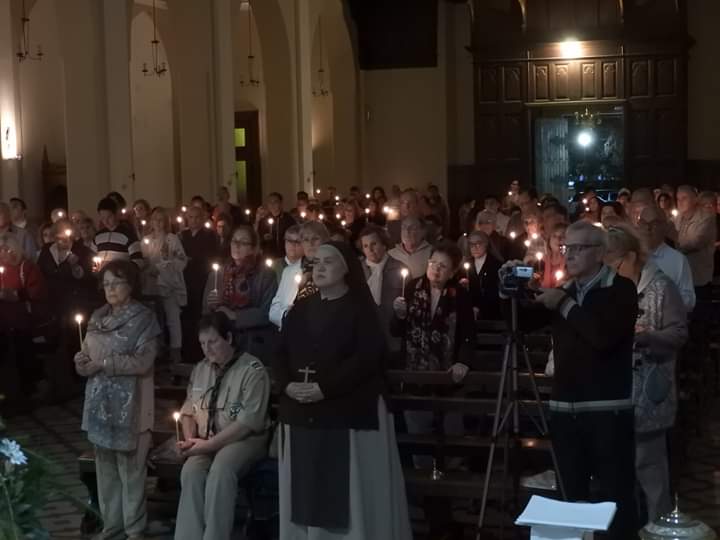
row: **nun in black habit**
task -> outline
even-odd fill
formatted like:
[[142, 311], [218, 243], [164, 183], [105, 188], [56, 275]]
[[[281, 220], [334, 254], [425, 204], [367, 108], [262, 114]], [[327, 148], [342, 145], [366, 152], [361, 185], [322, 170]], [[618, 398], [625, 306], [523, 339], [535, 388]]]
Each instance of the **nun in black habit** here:
[[327, 242], [318, 248], [313, 269], [313, 279], [319, 292], [295, 303], [284, 321], [274, 374], [279, 388], [283, 389], [279, 404], [279, 419], [281, 423], [280, 474], [280, 540], [408, 540], [412, 538], [403, 478], [392, 419], [383, 400], [385, 339], [360, 263], [347, 243]]

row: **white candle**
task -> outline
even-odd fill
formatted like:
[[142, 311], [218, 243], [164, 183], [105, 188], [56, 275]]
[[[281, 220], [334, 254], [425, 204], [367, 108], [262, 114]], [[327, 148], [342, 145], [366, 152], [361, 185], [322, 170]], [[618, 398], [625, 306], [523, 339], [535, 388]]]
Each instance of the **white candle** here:
[[469, 271], [471, 266], [469, 262], [465, 262], [463, 265], [466, 274], [466, 278], [469, 279]]
[[218, 287], [218, 272], [221, 266], [217, 263], [212, 263], [212, 268], [214, 272], [214, 291], [216, 291], [217, 293]]
[[401, 273], [402, 279], [402, 295], [404, 298], [405, 294], [405, 287], [406, 279], [409, 274], [409, 272], [407, 268], [403, 268], [400, 273]]
[[75, 322], [78, 324], [79, 342], [80, 347], [82, 350], [83, 340], [82, 329], [83, 315], [81, 314], [76, 314], [75, 317]]
[[250, 216], [251, 215], [251, 211], [249, 208], [245, 210], [245, 214], [246, 216]]
[[179, 423], [181, 417], [180, 413], [176, 411], [176, 412], [173, 413], [173, 418], [175, 422], [176, 426], [176, 438], [177, 442], [181, 442]]
[[4, 287], [4, 276], [5, 268], [4, 266], [0, 266], [0, 289], [3, 289]]

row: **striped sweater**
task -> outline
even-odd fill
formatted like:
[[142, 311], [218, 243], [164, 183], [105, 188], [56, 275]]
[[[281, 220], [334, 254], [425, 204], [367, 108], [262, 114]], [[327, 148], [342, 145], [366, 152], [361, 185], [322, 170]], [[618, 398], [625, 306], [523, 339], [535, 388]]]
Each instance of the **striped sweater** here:
[[135, 262], [139, 262], [143, 260], [140, 242], [133, 227], [126, 222], [120, 222], [114, 230], [110, 230], [104, 227], [98, 231], [95, 237], [95, 243], [97, 247], [97, 255], [101, 260], [103, 265], [111, 261], [120, 259], [125, 260], [132, 260]]

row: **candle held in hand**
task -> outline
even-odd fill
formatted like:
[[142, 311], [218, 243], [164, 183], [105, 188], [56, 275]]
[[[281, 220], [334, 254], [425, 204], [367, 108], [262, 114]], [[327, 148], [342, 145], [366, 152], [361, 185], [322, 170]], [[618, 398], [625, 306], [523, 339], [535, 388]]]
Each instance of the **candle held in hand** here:
[[471, 265], [469, 262], [465, 262], [463, 265], [467, 279], [469, 279], [469, 272]]
[[173, 413], [173, 418], [175, 422], [176, 426], [176, 438], [177, 442], [181, 442], [179, 423], [181, 417], [180, 413], [176, 411], [176, 412]]
[[84, 319], [82, 314], [76, 314], [75, 317], [75, 322], [78, 324], [79, 342], [80, 347], [82, 350], [83, 343], [82, 324]]
[[409, 274], [409, 272], [407, 268], [403, 268], [400, 273], [401, 273], [402, 279], [402, 295], [404, 298], [405, 294], [405, 287], [406, 279]]
[[217, 292], [218, 288], [218, 272], [221, 266], [217, 263], [213, 263], [212, 265], [212, 269], [214, 272], [214, 291]]

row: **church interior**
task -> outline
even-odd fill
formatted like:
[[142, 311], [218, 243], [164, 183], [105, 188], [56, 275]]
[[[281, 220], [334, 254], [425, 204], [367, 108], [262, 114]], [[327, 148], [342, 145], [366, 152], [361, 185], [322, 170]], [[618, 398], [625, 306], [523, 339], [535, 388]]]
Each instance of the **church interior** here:
[[[694, 197], [714, 192], [712, 224], [720, 223], [720, 0], [0, 0], [0, 204], [22, 200], [23, 224], [35, 224], [38, 247], [59, 260], [43, 233], [70, 217], [63, 234], [82, 245], [81, 225], [88, 217], [99, 234], [89, 242], [90, 285], [74, 275], [94, 295], [103, 285], [102, 213], [111, 211], [136, 234], [137, 249], [150, 262], [156, 207], [182, 244], [188, 307], [197, 299], [196, 326], [182, 324], [182, 347], [173, 343], [172, 313], [157, 291], [143, 296], [158, 314], [161, 329], [151, 388], [154, 414], [144, 493], [148, 503], [145, 530], [109, 535], [99, 477], [101, 453], [87, 432], [89, 390], [74, 368], [91, 332], [95, 296], [78, 317], [48, 277], [48, 298], [61, 300], [49, 310], [65, 320], [51, 339], [41, 333], [28, 296], [3, 294], [12, 265], [2, 260], [4, 226], [0, 210], [0, 390], [0, 464], [12, 462], [10, 441], [46, 460], [53, 486], [46, 497], [23, 506], [27, 521], [0, 491], [0, 539], [182, 539], [177, 506], [186, 476], [173, 444], [187, 438], [183, 417], [206, 345], [197, 345], [197, 321], [230, 272], [217, 255], [204, 255], [199, 290], [190, 291], [190, 251], [184, 240], [197, 199], [203, 212], [198, 227], [218, 234], [228, 260], [234, 259], [238, 230], [263, 247], [255, 256], [276, 274], [273, 294], [281, 295], [292, 242], [304, 246], [307, 223], [327, 224], [325, 242], [338, 236], [368, 260], [362, 227], [354, 230], [352, 219], [380, 227], [402, 250], [409, 219], [402, 200], [408, 190], [426, 211], [422, 228], [436, 230], [417, 276], [410, 254], [387, 309], [407, 325], [414, 319], [392, 302], [409, 298], [405, 287], [431, 272], [435, 250], [446, 241], [462, 247], [465, 267], [456, 265], [455, 279], [471, 288], [472, 237], [487, 212], [505, 219], [498, 265], [519, 258], [541, 275], [551, 263], [550, 225], [538, 233], [548, 241], [536, 254], [529, 221], [545, 219], [544, 193], [562, 207], [567, 221], [590, 222], [612, 237], [614, 226], [589, 200], [634, 216], [633, 227], [642, 227], [646, 203], [634, 195], [650, 192], [652, 209], [660, 208], [661, 191], [674, 201], [661, 219], [679, 227], [664, 239], [687, 255], [695, 311], [688, 310], [672, 384], [678, 413], [662, 438], [673, 507], [696, 527], [693, 538], [709, 540], [720, 534], [720, 244], [717, 227], [708, 243], [716, 265], [711, 281], [697, 280], [694, 249], [682, 250], [682, 186], [692, 186]], [[546, 366], [558, 340], [548, 327], [517, 336], [498, 316], [484, 318], [482, 306], [473, 319], [471, 360], [457, 381], [436, 369], [387, 368], [383, 395], [394, 424], [412, 535], [383, 538], [366, 533], [293, 533], [283, 527], [282, 494], [278, 504], [278, 458], [265, 458], [239, 483], [231, 536], [198, 536], [196, 540], [357, 540], [530, 538], [530, 525], [515, 523], [533, 494], [560, 500], [565, 495], [553, 445], [553, 375]], [[10, 303], [26, 303], [31, 322], [33, 361], [45, 366], [33, 389], [43, 395], [43, 383], [74, 386], [62, 399], [33, 399], [20, 381], [31, 369], [22, 366], [10, 307]], [[271, 368], [268, 414], [282, 438], [285, 413]], [[430, 431], [411, 432], [417, 418], [406, 411], [426, 413]], [[538, 208], [507, 203], [527, 192]], [[214, 424], [221, 374], [213, 393], [209, 424]], [[550, 287], [560, 287], [570, 269], [560, 266]], [[269, 346], [254, 355], [269, 367], [274, 358]], [[643, 507], [636, 530], [653, 521], [652, 511]], [[526, 244], [515, 257], [513, 222]], [[0, 486], [10, 485], [11, 465], [0, 469]], [[306, 285], [298, 274], [289, 305]], [[656, 532], [631, 538], [677, 538]], [[463, 424], [459, 435], [447, 421], [456, 418]], [[401, 352], [414, 344], [408, 331]], [[630, 206], [618, 210], [624, 191]], [[362, 259], [368, 277], [375, 267]], [[587, 475], [592, 489], [599, 472]], [[149, 212], [136, 213], [142, 201]]]

